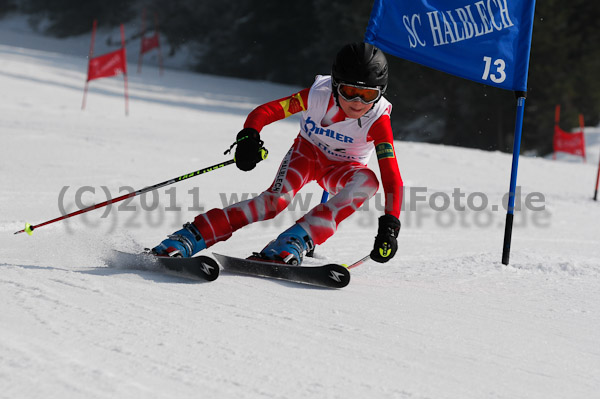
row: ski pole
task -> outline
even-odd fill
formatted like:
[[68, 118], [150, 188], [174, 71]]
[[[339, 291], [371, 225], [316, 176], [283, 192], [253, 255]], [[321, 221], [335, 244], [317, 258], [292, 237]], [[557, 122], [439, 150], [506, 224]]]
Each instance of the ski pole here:
[[146, 187], [137, 191], [129, 193], [113, 199], [100, 203], [91, 206], [36, 225], [32, 225], [27, 222], [25, 229], [15, 232], [14, 235], [25, 232], [29, 235], [32, 235], [34, 229], [84, 213], [96, 209], [121, 201], [125, 199], [137, 196], [141, 194], [155, 190], [171, 184], [215, 170], [236, 162], [232, 159], [227, 161], [176, 177], [158, 184]]
[[370, 255], [368, 255], [359, 260], [349, 266], [345, 266], [349, 269], [355, 268], [355, 267], [359, 266], [365, 262], [370, 259]]

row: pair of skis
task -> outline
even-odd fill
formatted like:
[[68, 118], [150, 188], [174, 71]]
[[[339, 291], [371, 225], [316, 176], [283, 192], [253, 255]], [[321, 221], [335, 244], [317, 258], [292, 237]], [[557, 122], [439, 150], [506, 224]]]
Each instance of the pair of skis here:
[[231, 272], [272, 278], [307, 284], [331, 288], [342, 288], [349, 284], [350, 280], [350, 271], [344, 266], [337, 264], [329, 264], [321, 266], [293, 266], [282, 263], [236, 258], [219, 254], [213, 254], [225, 270]]
[[155, 262], [166, 269], [174, 272], [191, 275], [210, 281], [214, 281], [219, 277], [220, 269], [219, 264], [228, 272], [271, 278], [330, 288], [342, 288], [348, 285], [350, 281], [350, 273], [349, 268], [355, 267], [364, 262], [368, 257], [362, 259], [349, 267], [338, 264], [329, 264], [321, 266], [309, 266], [305, 267], [286, 265], [288, 264], [237, 258], [219, 254], [214, 254], [218, 261], [206, 256], [200, 256], [189, 258], [179, 258], [159, 257], [145, 253], [137, 255], [129, 254], [125, 255], [134, 257], [136, 261], [149, 262]]

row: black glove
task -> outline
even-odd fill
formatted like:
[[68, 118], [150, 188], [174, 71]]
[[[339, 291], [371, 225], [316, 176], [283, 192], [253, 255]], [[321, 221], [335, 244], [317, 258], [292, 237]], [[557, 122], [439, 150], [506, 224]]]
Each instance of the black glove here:
[[397, 239], [401, 225], [400, 221], [394, 216], [386, 214], [379, 218], [379, 224], [377, 236], [375, 238], [374, 247], [370, 254], [371, 259], [380, 263], [384, 263], [393, 258], [397, 250]]
[[238, 168], [244, 171], [248, 171], [253, 170], [257, 163], [266, 158], [268, 151], [262, 147], [264, 143], [260, 138], [259, 132], [252, 128], [245, 128], [238, 133], [236, 140], [237, 147], [236, 147], [234, 159]]

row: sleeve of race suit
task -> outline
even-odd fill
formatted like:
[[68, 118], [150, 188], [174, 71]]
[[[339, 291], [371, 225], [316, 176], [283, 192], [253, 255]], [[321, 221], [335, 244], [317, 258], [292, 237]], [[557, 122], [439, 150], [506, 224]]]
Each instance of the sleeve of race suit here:
[[244, 124], [244, 128], [252, 128], [260, 132], [263, 127], [271, 123], [288, 117], [302, 111], [306, 111], [308, 104], [309, 87], [295, 94], [263, 104], [254, 109], [248, 116]]
[[373, 124], [369, 131], [369, 135], [374, 141], [385, 197], [385, 214], [389, 214], [399, 218], [401, 208], [403, 193], [403, 183], [399, 169], [394, 147], [393, 142], [393, 134], [389, 115], [384, 114]]

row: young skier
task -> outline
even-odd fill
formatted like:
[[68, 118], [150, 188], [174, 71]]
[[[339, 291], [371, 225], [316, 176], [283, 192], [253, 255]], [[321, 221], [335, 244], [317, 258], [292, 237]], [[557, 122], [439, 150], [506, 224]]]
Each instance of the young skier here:
[[377, 192], [379, 183], [375, 173], [366, 166], [372, 152], [376, 150], [385, 196], [385, 214], [380, 217], [371, 258], [378, 262], [388, 262], [397, 252], [397, 237], [401, 226], [399, 218], [403, 184], [394, 150], [390, 116], [392, 105], [383, 97], [388, 81], [388, 64], [382, 51], [368, 43], [353, 43], [345, 46], [339, 51], [333, 64], [331, 76], [317, 76], [312, 86], [290, 96], [261, 105], [250, 113], [236, 139], [235, 162], [239, 169], [250, 172], [263, 158], [264, 150], [260, 132], [263, 126], [301, 112], [300, 133], [283, 160], [271, 186], [257, 197], [220, 209], [216, 208], [200, 215], [151, 250], [155, 255], [190, 257], [198, 252], [230, 237], [233, 232], [251, 223], [270, 219], [286, 208], [296, 193], [308, 182], [315, 181], [332, 195], [327, 202], [316, 206], [264, 248], [260, 253], [259, 258], [300, 265], [304, 255], [316, 245], [321, 244], [334, 234], [339, 223], [350, 215]]

